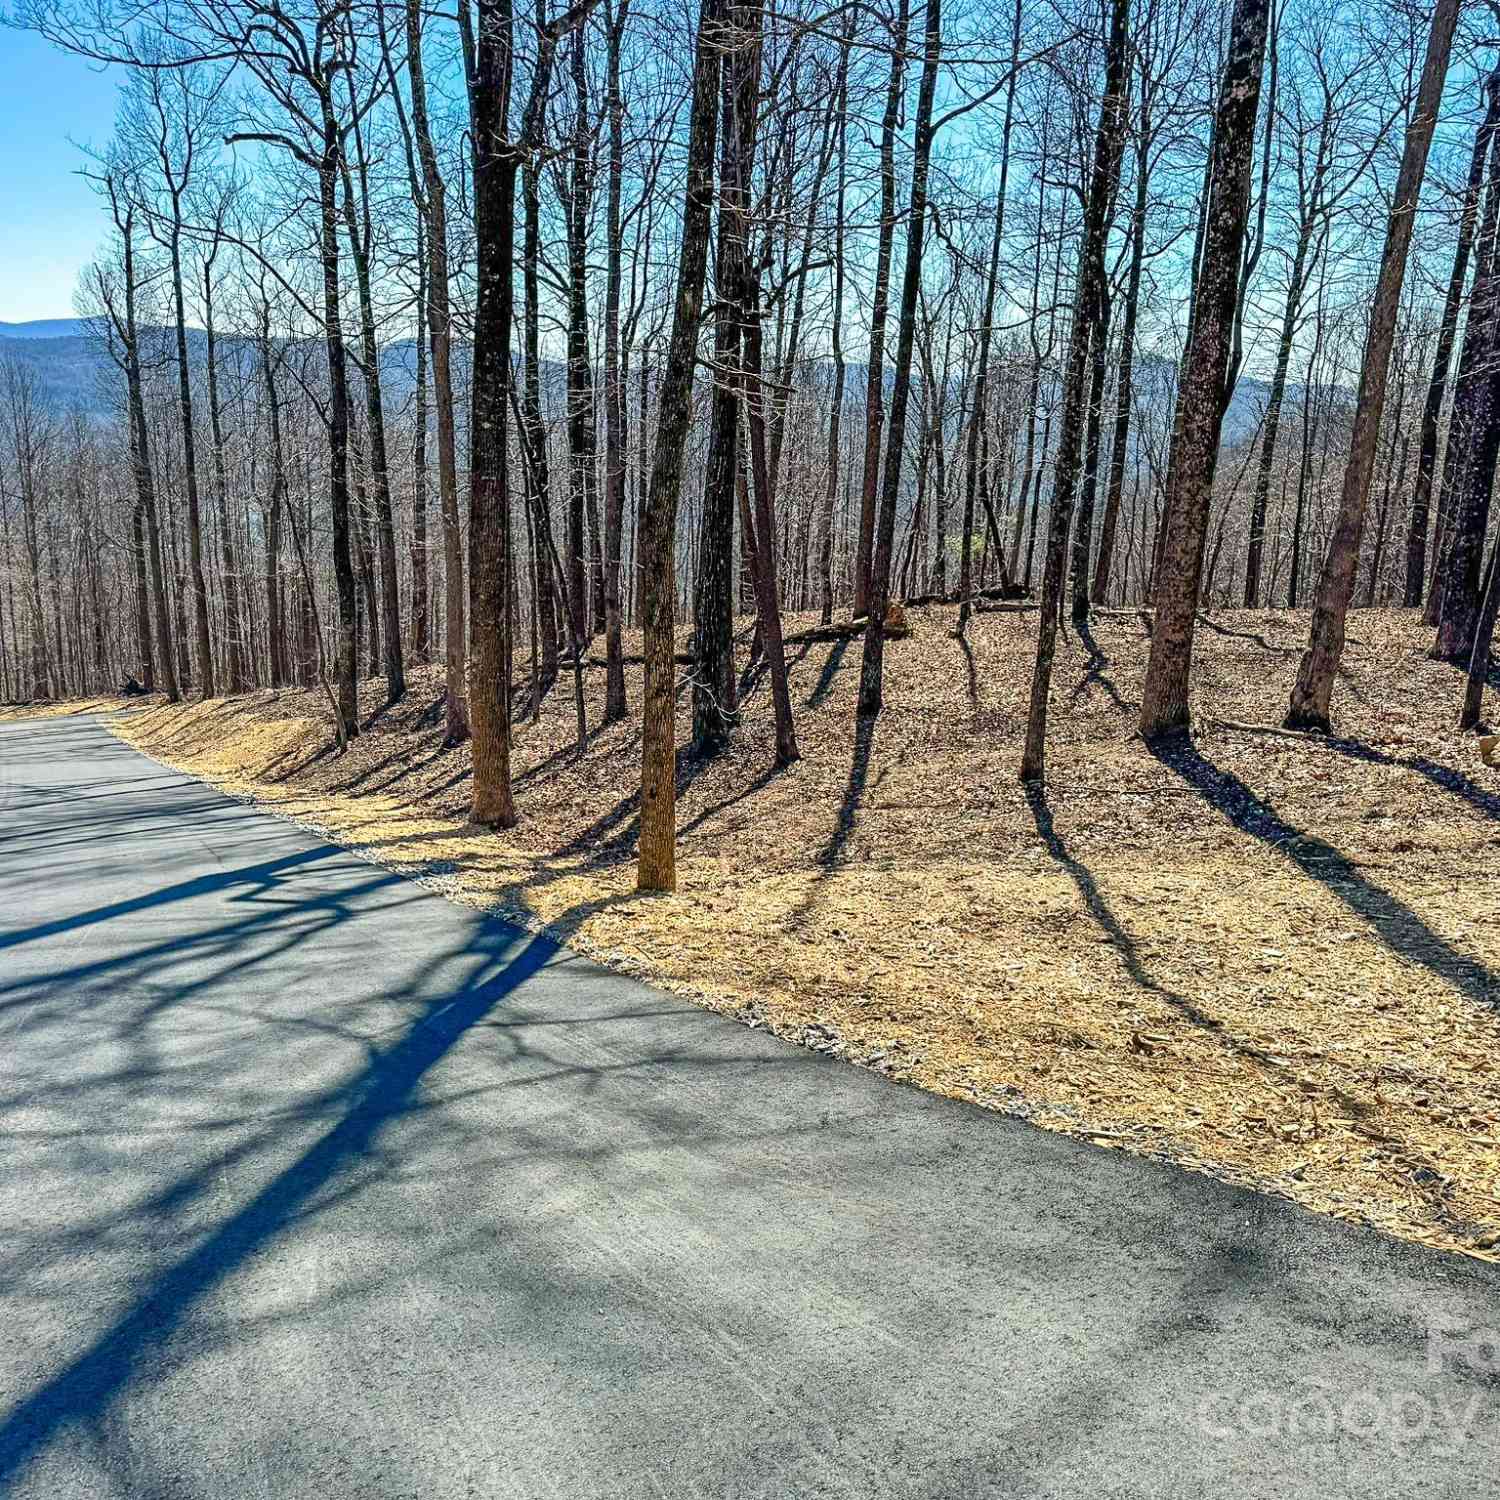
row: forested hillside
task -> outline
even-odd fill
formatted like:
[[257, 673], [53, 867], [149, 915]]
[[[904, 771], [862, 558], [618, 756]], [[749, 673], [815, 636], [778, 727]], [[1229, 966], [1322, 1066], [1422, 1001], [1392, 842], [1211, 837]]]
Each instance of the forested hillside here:
[[[1463, 723], [1475, 722], [1494, 613], [1481, 607], [1500, 408], [1492, 303], [1500, 270], [1500, 96], [1488, 10], [1257, 0], [1114, 0], [1102, 10], [960, 4], [819, 13], [709, 0], [693, 11], [610, 0], [519, 16], [499, 0], [431, 16], [417, 6], [187, 4], [159, 11], [24, 0], [11, 18], [124, 79], [116, 136], [80, 155], [99, 200], [101, 245], [77, 292], [78, 328], [9, 329], [0, 374], [0, 424], [14, 482], [4, 489], [0, 672], [9, 698], [62, 697], [130, 684], [173, 701], [299, 684], [324, 691], [345, 746], [365, 730], [357, 684], [376, 675], [395, 706], [419, 665], [442, 663], [441, 738], [474, 744], [473, 818], [500, 829], [527, 815], [509, 771], [512, 747], [545, 700], [570, 700], [580, 748], [603, 722], [641, 724], [641, 887], [673, 888], [674, 693], [692, 697], [686, 752], [710, 759], [734, 741], [741, 669], [765, 671], [777, 724], [768, 772], [800, 756], [782, 614], [805, 612], [858, 642], [861, 721], [881, 713], [887, 637], [900, 638], [900, 603], [950, 600], [961, 640], [979, 599], [1035, 600], [1027, 732], [1015, 771], [1043, 780], [1059, 622], [1140, 606], [1155, 618], [1137, 725], [1149, 742], [1187, 729], [1202, 608], [1312, 606], [1306, 653], [1281, 715], [1292, 728], [1329, 728], [1351, 609], [1423, 606], [1441, 658], [1474, 669]], [[624, 631], [641, 629], [642, 688], [627, 690]], [[602, 709], [581, 688], [590, 652], [606, 663]]]
[[[1493, 855], [1500, 796], [1449, 716], [1458, 674], [1429, 658], [1414, 611], [1362, 610], [1346, 652], [1340, 737], [1283, 732], [1269, 724], [1291, 688], [1309, 620], [1307, 611], [1216, 612], [1198, 645], [1198, 733], [1147, 753], [1133, 735], [1150, 638], [1142, 615], [1107, 613], [1059, 646], [1056, 716], [1046, 791], [1014, 778], [1024, 735], [1035, 613], [981, 603], [963, 639], [954, 638], [957, 606], [916, 606], [887, 656], [886, 704], [878, 720], [858, 719], [859, 642], [820, 634], [816, 614], [788, 617], [788, 668], [801, 760], [771, 775], [777, 724], [763, 667], [740, 680], [743, 719], [725, 754], [681, 762], [677, 784], [680, 894], [669, 901], [632, 894], [640, 814], [638, 725], [593, 727], [580, 757], [572, 702], [555, 693], [517, 730], [515, 784], [524, 819], [502, 838], [470, 825], [473, 761], [467, 746], [443, 751], [431, 707], [438, 669], [417, 669], [407, 702], [384, 710], [379, 679], [362, 683], [365, 731], [344, 754], [321, 690], [264, 690], [235, 699], [159, 706], [116, 720], [116, 732], [154, 756], [280, 811], [370, 860], [564, 937], [572, 947], [832, 1057], [1110, 1147], [1182, 1163], [1429, 1243], [1491, 1256], [1500, 1242], [1493, 1141], [1500, 1124], [1498, 883], [1475, 873], [1454, 901], [1455, 872], [1480, 872]], [[583, 684], [589, 725], [604, 717], [605, 663], [591, 653]], [[627, 694], [640, 692], [639, 635], [626, 633]], [[681, 695], [676, 731], [691, 735], [691, 703]]]
[[1483, 730], [1500, 575], [1490, 513], [1500, 439], [1500, 21], [1483, 5], [1231, 0], [765, 7], [756, 0], [592, 0], [562, 4], [181, 0], [170, 7], [22, 0], [11, 19], [124, 79], [116, 136], [80, 156], [99, 201], [100, 246], [77, 291], [78, 323], [0, 328], [0, 687], [29, 711], [124, 693], [139, 710], [114, 727], [148, 752], [305, 818], [350, 844], [822, 1050], [1082, 1136], [1191, 1164], [1451, 1248], [1496, 1251], [1493, 883], [1482, 878], [1497, 812]]

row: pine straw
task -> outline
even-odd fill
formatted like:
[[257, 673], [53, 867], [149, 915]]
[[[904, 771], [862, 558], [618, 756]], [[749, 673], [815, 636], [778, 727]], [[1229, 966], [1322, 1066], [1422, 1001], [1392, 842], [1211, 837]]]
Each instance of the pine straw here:
[[[639, 898], [632, 891], [639, 734], [634, 722], [593, 733], [582, 762], [573, 759], [570, 681], [519, 732], [515, 766], [522, 825], [508, 836], [468, 828], [469, 752], [441, 749], [436, 670], [418, 670], [408, 702], [382, 715], [379, 682], [364, 684], [370, 729], [339, 757], [321, 696], [298, 691], [145, 711], [116, 721], [116, 733], [154, 756], [270, 805], [374, 859], [437, 883], [456, 898], [546, 925], [578, 948], [741, 1019], [904, 1080], [1112, 1147], [1169, 1159], [1424, 1243], [1492, 1258], [1500, 1236], [1500, 1011], [1500, 889], [1489, 868], [1500, 836], [1500, 788], [1453, 726], [1460, 676], [1424, 657], [1427, 637], [1409, 612], [1359, 612], [1334, 704], [1343, 740], [1275, 734], [1307, 626], [1305, 614], [1228, 612], [1201, 626], [1196, 666], [1197, 738], [1159, 759], [1131, 735], [1148, 639], [1140, 616], [1110, 615], [1058, 650], [1047, 794], [1029, 797], [1016, 778], [1035, 624], [1034, 612], [985, 612], [974, 620], [969, 657], [952, 635], [952, 609], [912, 610], [913, 638], [887, 648], [887, 707], [867, 740], [853, 730], [859, 641], [794, 645], [793, 691], [803, 761], [773, 776], [768, 684], [756, 681], [732, 753], [707, 766], [681, 760], [679, 896]], [[589, 670], [590, 724], [602, 710], [603, 672]]]

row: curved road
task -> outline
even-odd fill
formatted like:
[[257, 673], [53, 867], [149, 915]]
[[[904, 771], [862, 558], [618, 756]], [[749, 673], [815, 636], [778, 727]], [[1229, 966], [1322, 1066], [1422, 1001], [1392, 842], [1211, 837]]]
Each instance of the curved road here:
[[926, 1497], [1475, 1496], [1492, 1492], [1500, 1443], [1500, 1281], [1493, 1268], [1404, 1246], [1264, 1198], [929, 1097], [737, 1026], [485, 919], [139, 756], [85, 719], [0, 724], [0, 1494], [52, 1500], [668, 1497], [675, 1500]]

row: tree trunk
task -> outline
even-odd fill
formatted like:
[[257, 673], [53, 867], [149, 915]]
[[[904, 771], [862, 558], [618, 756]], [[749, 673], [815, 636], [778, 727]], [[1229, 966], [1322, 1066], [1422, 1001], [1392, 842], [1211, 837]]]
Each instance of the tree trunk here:
[[1345, 619], [1355, 583], [1368, 494], [1385, 399], [1391, 351], [1415, 215], [1446, 74], [1460, 0], [1437, 0], [1415, 108], [1409, 122], [1369, 324], [1337, 523], [1315, 598], [1309, 645], [1298, 670], [1286, 720], [1288, 727], [1329, 729], [1331, 696], [1344, 645]]
[[178, 199], [173, 195], [173, 220], [169, 242], [178, 372], [179, 406], [182, 430], [189, 559], [189, 590], [191, 594], [195, 672], [200, 696], [206, 700], [215, 696], [215, 673], [208, 618], [207, 588], [204, 571], [202, 537], [193, 414], [187, 344], [185, 295], [181, 257], [181, 229]]
[[157, 655], [163, 688], [169, 702], [179, 702], [180, 694], [165, 582], [163, 553], [144, 400], [135, 309], [136, 285], [131, 227], [128, 217], [122, 227], [125, 313], [124, 342], [127, 382], [127, 398], [131, 431], [130, 453], [138, 501], [144, 511], [150, 551], [152, 593], [154, 597], [157, 637]]
[[354, 137], [358, 158], [359, 209], [356, 213], [354, 182], [346, 160], [342, 164], [345, 224], [354, 265], [361, 323], [361, 350], [369, 447], [369, 468], [374, 501], [373, 521], [379, 560], [380, 616], [382, 627], [380, 654], [385, 672], [388, 704], [398, 703], [406, 694], [394, 521], [391, 493], [379, 348], [371, 286], [370, 257], [373, 235], [369, 182], [362, 135], [356, 127]]
[[[1500, 302], [1500, 235], [1491, 225], [1483, 237], [1450, 426], [1445, 482], [1449, 515], [1440, 589], [1439, 626], [1434, 656], [1460, 664], [1470, 658], [1479, 609], [1480, 567], [1489, 519], [1500, 434], [1500, 332], [1496, 326]], [[1496, 148], [1493, 192], [1500, 198], [1500, 146]]]
[[919, 287], [927, 213], [927, 187], [933, 132], [932, 117], [941, 46], [941, 0], [927, 0], [922, 72], [915, 123], [914, 148], [907, 241], [894, 380], [877, 530], [871, 572], [858, 704], [858, 715], [868, 718], [879, 713], [883, 703], [883, 656], [886, 615], [889, 604], [896, 513], [901, 483]]
[[444, 547], [445, 743], [455, 745], [467, 738], [469, 731], [464, 693], [465, 637], [465, 594], [463, 574], [463, 543], [458, 501], [455, 408], [451, 368], [451, 330], [445, 185], [433, 142], [427, 110], [421, 38], [422, 16], [421, 0], [406, 0], [407, 53], [413, 127], [422, 167], [428, 260], [426, 279], [428, 299], [427, 320], [430, 343], [438, 454], [439, 492]]
[[1152, 137], [1147, 109], [1143, 99], [1136, 167], [1136, 193], [1131, 222], [1131, 256], [1127, 277], [1116, 390], [1116, 401], [1105, 504], [1091, 596], [1093, 604], [1104, 606], [1107, 602], [1112, 573], [1118, 520], [1124, 492], [1124, 479], [1133, 397], [1134, 355], [1144, 255], [1147, 210], [1149, 198], [1149, 154]]
[[[540, 260], [540, 189], [537, 169], [529, 163], [524, 170], [522, 182], [525, 247], [523, 270], [523, 330], [524, 376], [520, 407], [520, 424], [528, 475], [528, 499], [538, 540], [538, 563], [534, 585], [537, 597], [540, 650], [540, 693], [545, 694], [557, 680], [559, 667], [557, 607], [561, 596], [550, 558], [553, 549], [547, 435], [542, 409], [539, 342], [540, 298], [538, 265]], [[565, 611], [575, 655], [581, 650], [582, 636], [574, 633], [574, 617], [570, 607]], [[532, 162], [540, 140], [525, 137], [528, 163]]]
[[[587, 324], [587, 223], [591, 189], [586, 113], [587, 99], [582, 33], [575, 37], [572, 52], [576, 108], [571, 170], [566, 201], [567, 261], [567, 388], [569, 593], [576, 637], [586, 640], [595, 633], [603, 602], [595, 599], [602, 571], [596, 486], [596, 441], [593, 375]], [[594, 554], [593, 567], [585, 553], [586, 531]]]
[[1301, 298], [1306, 280], [1313, 228], [1310, 220], [1304, 220], [1300, 227], [1291, 269], [1276, 362], [1268, 395], [1255, 488], [1252, 500], [1244, 595], [1244, 607], [1253, 609], [1259, 606], [1266, 515], [1271, 477], [1292, 350], [1296, 335]]
[[1164, 501], [1161, 557], [1155, 582], [1156, 612], [1140, 713], [1140, 732], [1147, 738], [1184, 730], [1188, 723], [1188, 697], [1195, 618], [1199, 600], [1206, 531], [1221, 430], [1248, 217], [1255, 131], [1268, 28], [1269, 0], [1236, 0], [1213, 133], [1210, 199], [1189, 339], [1180, 379]]
[[[959, 635], [966, 630], [971, 610], [972, 578], [971, 548], [974, 529], [976, 493], [979, 475], [979, 440], [985, 418], [990, 358], [1001, 246], [1003, 238], [1022, 22], [1022, 0], [1016, 0], [1013, 16], [1010, 69], [1001, 142], [1000, 170], [980, 332], [974, 395], [966, 437], [963, 518], [963, 553], [960, 563], [960, 590]], [[1007, 565], [1002, 555], [1000, 563], [1003, 573]], [[939, 582], [936, 588], [942, 593], [945, 584]], [[940, 564], [945, 578], [945, 559]]]
[[151, 635], [144, 520], [145, 514], [143, 502], [138, 497], [132, 510], [132, 536], [131, 543], [132, 561], [135, 583], [135, 610], [136, 646], [140, 664], [142, 685], [148, 693], [155, 692], [155, 669]]
[[637, 888], [644, 891], [675, 891], [675, 567], [676, 523], [686, 437], [692, 413], [693, 375], [704, 287], [713, 196], [713, 171], [721, 34], [721, 0], [701, 0], [695, 54], [678, 278], [667, 361], [659, 382], [656, 452], [644, 510], [640, 551], [643, 589], [644, 673], [641, 801]]
[[[762, 320], [759, 279], [747, 266], [742, 269], [740, 313], [744, 326], [744, 355], [746, 406], [755, 513], [752, 577], [756, 595], [758, 633], [770, 676], [775, 724], [775, 767], [782, 768], [801, 758], [795, 735], [782, 633], [777, 562], [774, 479], [769, 450], [766, 411], [767, 401], [763, 379]], [[749, 77], [740, 94], [745, 101], [753, 101], [760, 70], [762, 0], [751, 0], [734, 8], [744, 42], [738, 54], [730, 58], [724, 66]], [[750, 159], [747, 155], [738, 163], [742, 189], [748, 202]]]
[[1456, 662], [1468, 659], [1468, 638], [1489, 507], [1490, 483], [1482, 477], [1484, 435], [1488, 425], [1488, 371], [1497, 355], [1496, 312], [1500, 304], [1500, 137], [1497, 133], [1491, 144], [1485, 205], [1476, 243], [1476, 269], [1455, 382], [1444, 461], [1437, 555], [1427, 613], [1440, 628], [1434, 654]]
[[417, 665], [426, 664], [431, 654], [428, 536], [428, 360], [426, 319], [428, 299], [425, 235], [419, 224], [417, 249], [418, 275], [416, 318], [412, 468], [411, 599], [411, 658]]
[[271, 488], [267, 519], [266, 591], [267, 603], [269, 672], [272, 686], [282, 686], [292, 679], [291, 665], [288, 658], [280, 556], [282, 519], [285, 507], [287, 484], [280, 411], [269, 329], [269, 307], [263, 303], [260, 346], [263, 379], [266, 387], [268, 422], [271, 440]]
[[855, 14], [849, 13], [840, 49], [834, 106], [838, 132], [837, 183], [834, 199], [834, 242], [833, 301], [831, 333], [834, 374], [828, 432], [826, 483], [820, 511], [818, 546], [818, 571], [820, 594], [820, 621], [825, 625], [831, 623], [834, 603], [833, 568], [835, 507], [840, 479], [842, 424], [846, 378], [842, 333], [845, 284], [845, 258], [843, 250], [847, 164], [847, 118], [849, 53]]
[[[1403, 604], [1410, 608], [1422, 603], [1430, 509], [1437, 467], [1440, 424], [1482, 194], [1485, 162], [1500, 123], [1500, 69], [1486, 79], [1486, 113], [1476, 132], [1458, 228], [1457, 241], [1438, 334], [1433, 366], [1420, 423], [1418, 468], [1413, 491], [1407, 543]], [[1435, 552], [1441, 549], [1445, 528], [1439, 520]], [[1426, 623], [1437, 624], [1435, 611]]]
[[224, 638], [227, 674], [226, 693], [242, 693], [247, 687], [245, 648], [241, 617], [241, 575], [230, 522], [225, 447], [218, 383], [212, 267], [214, 258], [211, 253], [204, 262], [204, 292], [206, 380], [215, 483], [215, 502], [223, 560]]
[[1075, 624], [1086, 623], [1089, 612], [1089, 575], [1092, 552], [1094, 515], [1102, 428], [1102, 417], [1106, 380], [1111, 301], [1107, 276], [1100, 288], [1091, 331], [1089, 385], [1084, 448], [1085, 460], [1073, 541], [1071, 576], [1071, 615]]
[[1111, 0], [1109, 37], [1105, 61], [1105, 75], [1079, 254], [1079, 262], [1062, 395], [1062, 422], [1055, 465], [1051, 515], [1039, 614], [1037, 643], [1020, 777], [1026, 781], [1040, 781], [1044, 775], [1046, 726], [1052, 668], [1064, 580], [1073, 497], [1078, 484], [1085, 420], [1086, 383], [1090, 377], [1091, 316], [1099, 306], [1106, 278], [1105, 250], [1110, 228], [1109, 218], [1123, 153], [1127, 104], [1127, 36], [1130, 0]]
[[731, 3], [726, 10], [732, 51], [720, 65], [720, 179], [715, 266], [714, 340], [709, 442], [694, 594], [694, 630], [693, 747], [696, 755], [711, 756], [722, 752], [738, 719], [733, 646], [734, 535], [736, 482], [740, 469], [741, 404], [744, 385], [745, 294], [749, 225], [749, 165], [754, 159], [758, 67], [746, 63], [747, 50], [758, 66], [757, 38], [747, 33], [743, 6]]
[[349, 410], [346, 355], [342, 327], [339, 241], [336, 196], [342, 137], [327, 95], [322, 99], [323, 155], [318, 171], [321, 215], [320, 234], [324, 331], [328, 370], [329, 483], [332, 521], [332, 544], [337, 606], [333, 670], [335, 695], [344, 737], [350, 740], [359, 733], [356, 669], [357, 600], [351, 547], [348, 462]]
[[1473, 645], [1469, 661], [1459, 724], [1461, 731], [1476, 729], [1481, 715], [1484, 685], [1488, 674], [1497, 610], [1500, 606], [1500, 538], [1491, 551]]
[[890, 69], [880, 143], [880, 217], [867, 365], [864, 456], [857, 547], [855, 559], [853, 615], [856, 619], [869, 610], [884, 404], [884, 359], [889, 282], [893, 251], [896, 211], [895, 135], [901, 112], [910, 0], [900, 0], [892, 36]]
[[621, 576], [625, 490], [624, 425], [625, 393], [621, 368], [620, 331], [622, 264], [621, 194], [624, 165], [624, 104], [620, 81], [621, 47], [629, 0], [620, 0], [608, 21], [606, 100], [609, 134], [606, 218], [607, 247], [604, 339], [605, 429], [604, 576], [606, 644], [606, 724], [623, 720], [627, 713], [623, 644], [622, 580]]
[[507, 456], [513, 280], [514, 206], [518, 154], [506, 136], [511, 71], [512, 19], [510, 0], [479, 0], [476, 65], [471, 87], [474, 142], [473, 193], [477, 258], [471, 414], [470, 580], [471, 655], [469, 693], [473, 755], [472, 822], [506, 829], [516, 823], [510, 768], [510, 662], [511, 522]]

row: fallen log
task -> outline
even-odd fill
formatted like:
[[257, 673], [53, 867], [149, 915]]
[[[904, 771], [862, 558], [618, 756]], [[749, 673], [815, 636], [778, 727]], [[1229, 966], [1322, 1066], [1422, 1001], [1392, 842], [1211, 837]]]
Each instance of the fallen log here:
[[862, 617], [848, 622], [835, 622], [810, 628], [806, 630], [789, 634], [784, 637], [784, 645], [832, 642], [852, 639], [864, 634], [866, 620]]
[[[604, 669], [607, 665], [607, 659], [599, 656], [585, 656], [582, 665], [587, 669]], [[697, 656], [692, 653], [681, 652], [673, 654], [674, 663], [678, 665], [697, 665]], [[644, 658], [641, 654], [624, 655], [622, 659], [623, 664], [629, 666], [644, 666]], [[571, 668], [573, 658], [565, 653], [560, 659], [562, 665]]]
[[[1009, 584], [973, 591], [971, 595], [971, 601], [987, 600], [1016, 601], [1030, 599], [1030, 591], [1018, 584]], [[908, 607], [919, 607], [937, 605], [955, 605], [962, 602], [962, 592], [955, 590], [948, 593], [932, 593], [908, 596], [904, 601]]]

